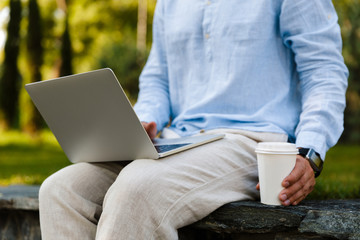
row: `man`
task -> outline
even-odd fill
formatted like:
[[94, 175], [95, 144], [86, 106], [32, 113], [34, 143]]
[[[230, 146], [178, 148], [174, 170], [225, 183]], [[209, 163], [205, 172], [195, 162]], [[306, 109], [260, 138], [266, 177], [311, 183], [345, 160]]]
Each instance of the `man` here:
[[158, 0], [153, 23], [153, 44], [149, 58], [140, 78], [140, 93], [135, 109], [146, 130], [152, 138], [161, 130], [163, 137], [168, 137], [214, 133], [226, 133], [224, 139], [159, 160], [136, 160], [123, 167], [121, 163], [90, 164], [86, 163], [75, 164], [59, 171], [45, 181], [40, 189], [40, 214], [43, 239], [177, 239], [177, 229], [201, 219], [222, 205], [232, 201], [258, 198], [257, 183], [257, 165], [254, 150], [259, 141], [291, 141], [302, 149], [302, 155], [298, 155], [295, 168], [282, 184], [285, 188], [278, 196], [284, 206], [297, 205], [311, 192], [315, 184], [315, 175], [320, 174], [322, 161], [328, 149], [336, 143], [343, 129], [343, 114], [348, 74], [341, 55], [341, 38], [335, 10], [330, 0], [274, 0], [242, 1]]

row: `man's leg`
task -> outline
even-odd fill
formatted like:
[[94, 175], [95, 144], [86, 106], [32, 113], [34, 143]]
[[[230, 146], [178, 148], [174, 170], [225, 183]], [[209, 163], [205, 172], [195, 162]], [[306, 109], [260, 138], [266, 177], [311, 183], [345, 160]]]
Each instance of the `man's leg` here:
[[257, 181], [257, 164], [254, 150], [258, 141], [287, 141], [287, 136], [279, 134], [256, 133], [232, 130], [220, 130], [216, 131], [208, 131], [213, 133], [226, 132], [226, 138], [221, 140], [159, 160], [136, 160], [124, 168], [106, 194], [103, 205], [103, 212], [100, 218], [97, 231], [97, 239], [177, 239], [177, 229], [201, 219], [222, 205], [229, 202], [244, 199], [253, 199], [258, 197], [258, 193], [255, 188]]
[[101, 213], [103, 199], [107, 190], [115, 180], [122, 167], [119, 163], [98, 164], [80, 163], [71, 165], [57, 172], [44, 181], [40, 189], [39, 195], [40, 221], [41, 225], [42, 239], [95, 239], [97, 223]]

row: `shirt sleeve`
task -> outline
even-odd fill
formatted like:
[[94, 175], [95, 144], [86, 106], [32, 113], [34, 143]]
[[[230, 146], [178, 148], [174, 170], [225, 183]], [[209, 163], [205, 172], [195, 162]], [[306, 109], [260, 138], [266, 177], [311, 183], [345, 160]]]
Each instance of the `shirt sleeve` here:
[[162, 1], [158, 0], [155, 10], [153, 24], [153, 41], [151, 50], [146, 64], [140, 76], [139, 83], [139, 89], [140, 89], [137, 102], [134, 107], [135, 110], [141, 122], [142, 121], [148, 122], [152, 121], [156, 122], [159, 131], [168, 123], [170, 114], [169, 89], [166, 54], [164, 35], [164, 27], [162, 7]]
[[298, 75], [300, 80], [299, 87], [302, 97], [302, 110], [298, 124], [295, 133], [297, 147], [313, 147], [324, 159], [327, 150], [331, 147], [336, 144], [343, 130], [343, 120], [345, 104], [345, 95], [347, 84], [348, 71], [345, 65], [341, 54], [342, 48], [342, 43], [339, 25], [337, 15], [331, 0], [314, 1], [304, 0], [292, 1], [294, 0], [284, 0], [281, 10], [280, 19], [280, 30], [285, 45], [291, 49], [294, 55]]

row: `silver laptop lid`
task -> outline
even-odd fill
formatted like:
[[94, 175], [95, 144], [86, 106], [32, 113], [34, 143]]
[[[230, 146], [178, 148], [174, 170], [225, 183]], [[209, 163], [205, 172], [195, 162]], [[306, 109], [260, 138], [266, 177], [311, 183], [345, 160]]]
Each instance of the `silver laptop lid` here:
[[85, 73], [63, 77], [51, 80], [28, 84], [25, 87], [33, 101], [57, 139], [65, 153], [71, 162], [89, 162], [110, 161], [129, 160], [145, 158], [157, 159], [159, 156], [146, 132], [143, 128], [124, 92], [111, 69], [107, 68]]

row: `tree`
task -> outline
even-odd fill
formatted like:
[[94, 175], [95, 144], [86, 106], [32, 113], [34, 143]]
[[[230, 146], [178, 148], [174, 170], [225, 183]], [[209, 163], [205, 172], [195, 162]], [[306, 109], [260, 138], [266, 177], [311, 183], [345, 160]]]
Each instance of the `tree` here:
[[59, 74], [60, 76], [64, 76], [73, 74], [72, 63], [72, 49], [70, 36], [69, 29], [69, 25], [68, 21], [69, 17], [68, 9], [69, 9], [68, 5], [69, 5], [67, 1], [66, 0], [63, 0], [58, 2], [62, 2], [61, 6], [66, 15], [65, 18], [65, 26], [64, 31], [62, 36], [61, 55], [61, 62]]
[[[29, 0], [28, 9], [29, 9], [28, 22], [26, 45], [27, 45], [27, 65], [29, 72], [30, 78], [30, 82], [36, 82], [42, 80], [41, 67], [43, 63], [43, 52], [42, 41], [43, 37], [42, 30], [41, 17], [39, 8], [37, 0]], [[34, 105], [30, 105], [29, 116], [30, 114], [29, 121], [25, 125], [25, 129], [28, 131], [33, 132], [40, 129], [43, 125], [43, 121], [41, 116], [37, 110]]]
[[146, 44], [147, 26], [147, 0], [138, 0], [138, 12], [137, 31], [137, 47], [138, 51], [143, 52], [145, 52], [146, 48]]
[[8, 128], [15, 128], [18, 123], [18, 113], [19, 91], [21, 80], [21, 78], [17, 63], [19, 52], [20, 38], [19, 29], [20, 31], [21, 14], [22, 8], [21, 1], [10, 1], [10, 19], [7, 28], [7, 39], [5, 45], [5, 55], [4, 60], [0, 74], [0, 116], [3, 120], [3, 127]]

